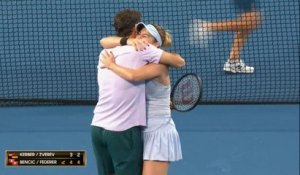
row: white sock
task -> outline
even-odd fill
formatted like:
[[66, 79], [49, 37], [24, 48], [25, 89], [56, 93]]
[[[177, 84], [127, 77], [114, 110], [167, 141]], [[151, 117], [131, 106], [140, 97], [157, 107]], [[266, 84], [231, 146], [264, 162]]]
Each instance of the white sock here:
[[233, 64], [234, 63], [239, 63], [240, 61], [240, 59], [228, 59], [228, 62]]

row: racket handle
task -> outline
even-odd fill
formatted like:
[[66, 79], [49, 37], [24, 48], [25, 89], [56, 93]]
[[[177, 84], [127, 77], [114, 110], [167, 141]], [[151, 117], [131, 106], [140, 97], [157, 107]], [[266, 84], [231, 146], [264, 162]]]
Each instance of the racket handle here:
[[175, 109], [173, 104], [171, 100], [170, 102], [170, 109], [173, 110]]

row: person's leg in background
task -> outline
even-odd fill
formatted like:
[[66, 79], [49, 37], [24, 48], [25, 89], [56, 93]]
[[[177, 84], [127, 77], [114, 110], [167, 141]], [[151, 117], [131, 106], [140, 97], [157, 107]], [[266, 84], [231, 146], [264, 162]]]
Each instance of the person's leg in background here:
[[236, 73], [253, 73], [254, 71], [254, 67], [247, 66], [244, 62], [240, 57], [241, 52], [249, 36], [250, 32], [251, 32], [256, 29], [261, 22], [261, 16], [260, 12], [256, 11], [249, 11], [251, 12], [246, 12], [242, 13], [238, 19], [234, 20], [227, 21], [221, 22], [208, 22], [204, 24], [203, 25], [203, 29], [204, 28], [208, 31], [231, 31], [235, 32], [233, 42], [230, 53], [229, 58], [224, 65], [224, 70], [229, 72]]

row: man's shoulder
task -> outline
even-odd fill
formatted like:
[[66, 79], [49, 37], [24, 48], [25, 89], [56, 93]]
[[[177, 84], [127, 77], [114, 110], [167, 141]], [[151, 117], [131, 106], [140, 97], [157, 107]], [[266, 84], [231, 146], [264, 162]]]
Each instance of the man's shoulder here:
[[143, 51], [137, 51], [142, 55], [148, 55], [154, 53], [158, 53], [162, 52], [162, 49], [156, 47], [152, 45], [151, 45], [148, 47]]
[[132, 46], [127, 45], [123, 46], [117, 46], [113, 48], [112, 48], [108, 50], [114, 51], [118, 51], [116, 52], [121, 51], [135, 51], [134, 47]]
[[114, 55], [116, 57], [120, 55], [131, 53], [133, 53], [133, 51], [135, 51], [134, 47], [130, 46], [119, 46], [112, 48], [102, 49], [100, 52], [99, 57], [106, 52], [112, 52]]

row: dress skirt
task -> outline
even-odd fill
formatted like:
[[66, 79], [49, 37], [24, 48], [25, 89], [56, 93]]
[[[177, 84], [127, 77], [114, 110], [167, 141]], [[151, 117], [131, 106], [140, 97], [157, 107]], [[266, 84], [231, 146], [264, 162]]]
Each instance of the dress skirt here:
[[182, 153], [180, 140], [179, 135], [176, 129], [175, 123], [171, 117], [154, 117], [152, 118], [148, 118], [147, 121], [147, 127], [143, 130], [144, 148], [144, 154], [143, 156], [144, 160], [168, 161], [177, 161], [181, 159], [182, 159]]

